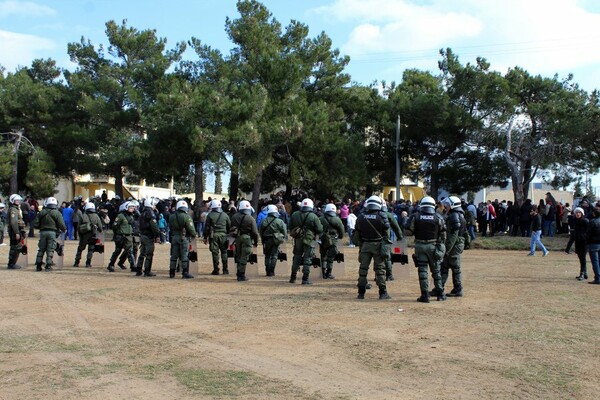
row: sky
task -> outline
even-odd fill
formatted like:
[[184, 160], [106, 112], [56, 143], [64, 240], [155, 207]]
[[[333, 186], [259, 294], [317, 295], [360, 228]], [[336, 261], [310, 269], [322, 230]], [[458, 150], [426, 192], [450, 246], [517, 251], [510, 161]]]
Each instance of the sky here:
[[[332, 40], [333, 46], [352, 59], [346, 70], [357, 84], [369, 84], [375, 81], [400, 82], [404, 70], [414, 68], [438, 73], [439, 49], [451, 47], [462, 63], [474, 63], [477, 57], [484, 57], [491, 63], [491, 69], [504, 73], [517, 65], [535, 75], [564, 78], [573, 73], [573, 81], [589, 93], [600, 87], [600, 1], [594, 0], [264, 0], [263, 3], [284, 27], [293, 19], [305, 23], [310, 29], [309, 36], [314, 37], [324, 31]], [[173, 48], [177, 42], [186, 41], [193, 37], [227, 54], [232, 47], [224, 29], [226, 17], [237, 19], [236, 0], [44, 0], [34, 1], [0, 0], [0, 64], [9, 72], [13, 72], [20, 66], [28, 66], [36, 58], [53, 58], [60, 67], [73, 70], [76, 66], [71, 63], [67, 54], [67, 43], [80, 41], [82, 37], [96, 45], [107, 45], [105, 23], [112, 19], [119, 23], [126, 18], [128, 25], [139, 30], [155, 29], [159, 37], [167, 38], [167, 48]], [[600, 177], [596, 177], [593, 184], [600, 186]]]

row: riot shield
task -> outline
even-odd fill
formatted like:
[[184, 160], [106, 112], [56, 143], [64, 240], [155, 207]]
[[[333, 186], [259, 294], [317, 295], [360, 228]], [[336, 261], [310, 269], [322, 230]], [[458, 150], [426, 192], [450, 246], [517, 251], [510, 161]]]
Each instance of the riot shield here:
[[252, 248], [252, 252], [249, 257], [248, 262], [246, 265], [246, 276], [252, 278], [258, 278], [259, 274], [259, 270], [258, 259], [257, 255], [256, 250], [253, 246]]
[[27, 234], [23, 234], [21, 240], [21, 253], [17, 261], [17, 264], [22, 266], [22, 268], [26, 268], [29, 264], [29, 259], [28, 255], [29, 251], [27, 243]]
[[336, 243], [336, 254], [332, 268], [332, 275], [338, 278], [342, 278], [346, 275], [345, 258], [343, 251], [343, 241], [339, 238]]
[[323, 272], [321, 262], [320, 245], [320, 241], [313, 241], [313, 250], [314, 248], [312, 259], [312, 265], [313, 269], [310, 274], [310, 278], [314, 281], [323, 279]]
[[276, 276], [280, 275], [284, 276], [288, 276], [290, 271], [291, 266], [288, 261], [287, 242], [280, 245], [278, 255], [278, 261], [275, 268], [275, 274]]
[[61, 233], [56, 240], [57, 246], [55, 250], [54, 256], [54, 260], [55, 268], [61, 270], [64, 266], [64, 238], [62, 233]]
[[104, 232], [99, 232], [96, 236], [96, 242], [94, 246], [94, 254], [91, 263], [92, 267], [97, 267], [102, 268], [104, 264], [104, 249], [105, 251], [104, 242], [105, 244], [104, 236]]
[[195, 237], [191, 237], [189, 240], [189, 245], [188, 250], [189, 248], [188, 258], [189, 262], [188, 263], [189, 273], [194, 276], [197, 276], [199, 272], [199, 265], [197, 247], [197, 241]]
[[396, 241], [392, 243], [391, 259], [392, 263], [392, 267], [394, 271], [394, 276], [401, 279], [406, 280], [410, 279], [410, 271], [414, 268], [409, 265], [409, 259], [407, 250], [408, 248], [407, 241], [404, 237], [404, 239]]
[[235, 258], [235, 238], [228, 236], [229, 246], [227, 252], [227, 257], [230, 258]]

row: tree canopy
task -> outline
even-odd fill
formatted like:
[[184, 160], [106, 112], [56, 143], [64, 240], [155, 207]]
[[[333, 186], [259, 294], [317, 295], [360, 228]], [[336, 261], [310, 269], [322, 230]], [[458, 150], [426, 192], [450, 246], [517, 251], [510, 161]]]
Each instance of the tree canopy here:
[[[67, 52], [76, 67], [73, 71], [58, 69], [54, 60], [34, 60], [31, 66], [10, 73], [0, 69], [0, 190], [27, 192], [41, 197], [53, 194], [55, 178], [80, 173], [95, 173], [115, 176], [119, 195], [123, 177], [158, 183], [176, 179], [179, 187], [194, 188], [197, 198], [202, 197], [206, 172], [230, 174], [229, 196], [236, 199], [242, 192], [251, 193], [255, 204], [260, 194], [281, 188], [289, 199], [295, 191], [325, 199], [368, 194], [395, 183], [396, 121], [400, 115], [402, 175], [425, 182], [430, 195], [437, 196], [441, 189], [458, 194], [512, 181], [515, 201], [521, 203], [534, 176], [546, 176], [555, 186], [566, 187], [584, 171], [594, 173], [600, 168], [599, 92], [587, 93], [576, 85], [570, 75], [564, 79], [535, 76], [516, 66], [504, 74], [492, 70], [485, 57], [464, 65], [451, 49], [441, 49], [438, 73], [407, 68], [397, 82], [356, 85], [345, 70], [351, 59], [341, 54], [324, 31], [311, 38], [308, 26], [294, 19], [284, 26], [257, 0], [237, 1], [238, 17], [225, 19], [225, 30], [233, 46], [226, 55], [195, 36], [168, 49], [166, 38], [160, 38], [155, 30], [139, 30], [126, 23], [106, 22], [107, 44], [93, 44], [84, 38], [67, 46]], [[182, 59], [188, 46], [194, 55]]]

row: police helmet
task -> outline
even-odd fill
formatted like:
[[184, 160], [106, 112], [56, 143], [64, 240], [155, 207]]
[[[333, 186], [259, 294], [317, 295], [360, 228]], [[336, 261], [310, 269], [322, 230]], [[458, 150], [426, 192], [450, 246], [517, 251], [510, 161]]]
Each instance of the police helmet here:
[[123, 212], [123, 211], [127, 210], [129, 203], [130, 202], [126, 202], [122, 203], [119, 207], [119, 212]]
[[268, 214], [271, 214], [278, 215], [279, 213], [278, 209], [276, 205], [271, 204], [267, 206], [267, 210], [266, 210]]
[[221, 208], [221, 202], [217, 200], [213, 200], [210, 202], [210, 206], [211, 210], [216, 210]]
[[22, 201], [23, 199], [20, 195], [16, 194], [14, 194], [10, 196], [9, 200], [11, 204], [15, 204], [18, 201]]
[[240, 201], [239, 206], [238, 208], [240, 212], [245, 213], [243, 214], [251, 215], [252, 211], [251, 203], [245, 200], [241, 200], [243, 201]]
[[301, 211], [312, 211], [314, 207], [314, 205], [313, 201], [309, 198], [306, 198], [302, 200], [301, 205]]
[[57, 199], [53, 197], [48, 197], [44, 202], [44, 207], [51, 209], [53, 209], [57, 208], [58, 204]]
[[128, 207], [139, 207], [139, 202], [135, 200], [130, 200], [132, 201], [129, 201]]
[[443, 205], [448, 207], [454, 210], [459, 209], [462, 207], [461, 201], [458, 197], [454, 196], [450, 196], [443, 200]]
[[[86, 212], [87, 211], [95, 212], [96, 210], [95, 204], [93, 202], [89, 202], [87, 203], [86, 203], [84, 208]], [[126, 202], [125, 204], [127, 204]]]
[[5, 208], [5, 204], [1, 202], [0, 203], [0, 208]]
[[176, 209], [178, 210], [187, 212], [188, 210], [188, 205], [186, 201], [184, 200], [180, 200], [177, 202]]
[[433, 214], [435, 211], [436, 203], [434, 199], [432, 197], [426, 196], [421, 200], [420, 205], [420, 210], [424, 212], [425, 213], [429, 213]]
[[330, 203], [326, 205], [324, 209], [324, 213], [329, 215], [331, 216], [335, 216], [336, 214], [336, 206], [333, 204]]
[[369, 197], [366, 202], [366, 206], [367, 210], [377, 210], [377, 211], [381, 210], [382, 206], [382, 201], [378, 196], [374, 195], [370, 197]]

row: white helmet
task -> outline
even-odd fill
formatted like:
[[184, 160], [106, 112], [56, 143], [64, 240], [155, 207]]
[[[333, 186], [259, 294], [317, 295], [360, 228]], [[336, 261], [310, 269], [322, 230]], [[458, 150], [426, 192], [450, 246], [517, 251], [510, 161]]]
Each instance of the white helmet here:
[[276, 205], [271, 204], [267, 206], [267, 208], [266, 212], [269, 214], [275, 214], [279, 215], [279, 213], [278, 209]]
[[11, 204], [15, 204], [15, 202], [20, 201], [24, 200], [23, 199], [20, 195], [16, 194], [14, 194], [10, 196], [9, 200]]
[[245, 200], [241, 200], [239, 204], [238, 210], [243, 213], [249, 215], [252, 213], [252, 208], [250, 202], [249, 202]]
[[139, 202], [135, 200], [132, 200], [128, 202], [129, 204], [128, 203], [128, 208], [131, 207], [139, 207]]
[[179, 200], [176, 205], [176, 209], [179, 210], [187, 212], [188, 210], [188, 205], [186, 201], [184, 200]]
[[158, 198], [150, 197], [152, 198], [147, 198], [144, 202], [144, 206], [147, 207], [152, 207], [156, 206], [159, 202], [159, 200]]
[[314, 209], [314, 205], [313, 201], [309, 198], [306, 198], [302, 200], [301, 205], [301, 211], [311, 211]]
[[381, 198], [375, 195], [369, 197], [366, 202], [366, 206], [367, 210], [381, 210], [382, 206], [382, 202]]
[[48, 197], [44, 202], [44, 207], [52, 209], [55, 208], [57, 208], [58, 203], [56, 198], [52, 197]]
[[450, 196], [443, 200], [443, 205], [449, 207], [454, 210], [456, 209], [460, 209], [461, 207], [461, 201], [458, 197], [454, 196]]
[[324, 209], [324, 213], [334, 216], [336, 215], [336, 206], [333, 204], [330, 203], [326, 205]]
[[122, 212], [126, 210], [129, 204], [129, 202], [123, 202], [119, 207], [119, 212]]
[[436, 203], [434, 199], [432, 197], [426, 196], [421, 200], [420, 205], [420, 209], [425, 213], [429, 213], [433, 214], [435, 211]]
[[0, 203], [0, 208], [5, 208], [5, 204], [1, 202]]
[[222, 208], [221, 207], [221, 202], [217, 200], [211, 200], [210, 205], [210, 209], [214, 210]]
[[[95, 204], [92, 202], [87, 202], [84, 207], [85, 211], [90, 211], [95, 212], [96, 210]], [[125, 203], [123, 204], [127, 204], [129, 203]]]

